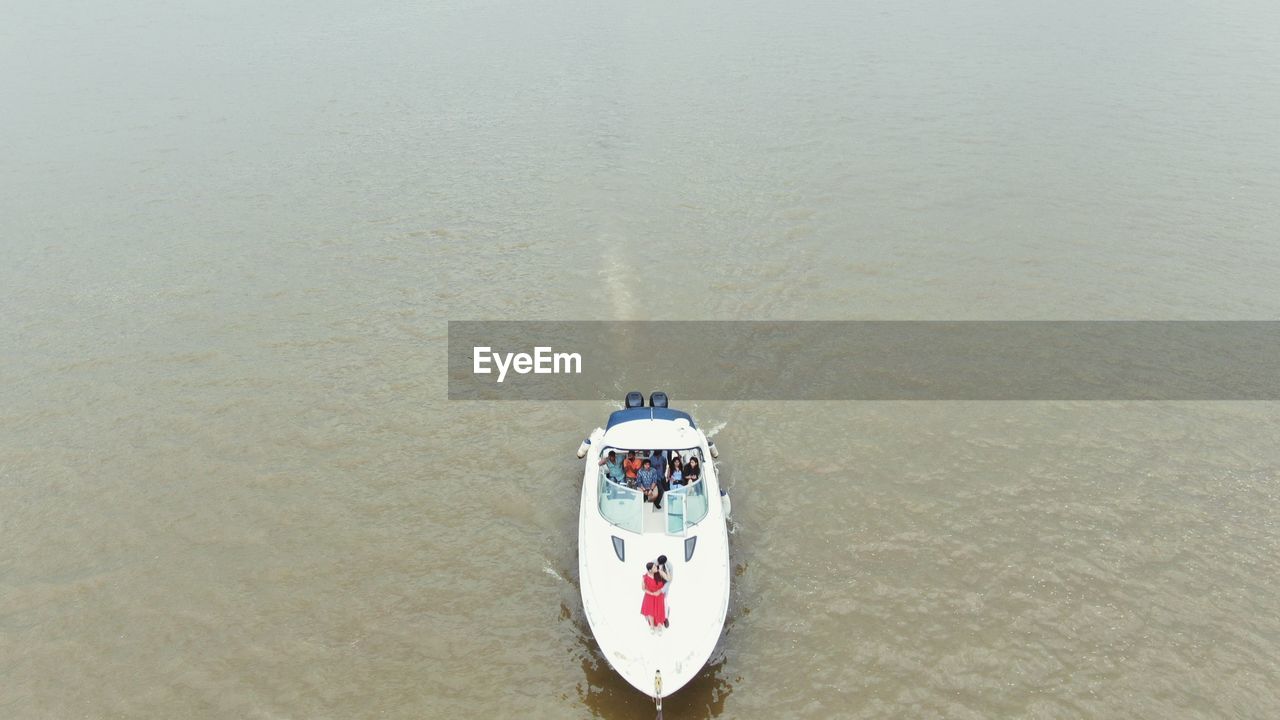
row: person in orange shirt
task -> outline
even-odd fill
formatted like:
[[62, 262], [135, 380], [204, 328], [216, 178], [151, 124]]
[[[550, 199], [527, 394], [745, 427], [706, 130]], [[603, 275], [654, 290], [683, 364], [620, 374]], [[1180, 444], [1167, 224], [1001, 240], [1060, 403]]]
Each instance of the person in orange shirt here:
[[623, 462], [623, 468], [627, 485], [634, 488], [638, 482], [638, 472], [641, 467], [641, 460], [637, 458], [634, 450], [628, 452], [627, 457]]

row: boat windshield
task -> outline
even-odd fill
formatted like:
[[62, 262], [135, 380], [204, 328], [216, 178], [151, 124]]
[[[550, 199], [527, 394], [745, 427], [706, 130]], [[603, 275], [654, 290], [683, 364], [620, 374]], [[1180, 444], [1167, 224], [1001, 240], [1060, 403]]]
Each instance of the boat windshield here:
[[607, 521], [625, 530], [637, 533], [643, 533], [644, 511], [645, 505], [641, 492], [619, 484], [611, 480], [603, 469], [599, 473], [598, 495], [600, 512]]
[[667, 533], [682, 533], [705, 518], [709, 509], [705, 480], [701, 479], [687, 486], [674, 487], [665, 495], [668, 508], [667, 519]]
[[[665, 531], [672, 534], [680, 534], [706, 517], [709, 507], [706, 485], [700, 469], [703, 459], [701, 449], [695, 448], [661, 451], [631, 451], [608, 447], [601, 452], [606, 459], [610, 452], [614, 452], [615, 462], [601, 465], [598, 475], [598, 499], [600, 512], [608, 522], [622, 529], [637, 533]], [[642, 490], [638, 486], [638, 471], [633, 467], [623, 467], [623, 460], [634, 461], [638, 467], [648, 457], [651, 469], [656, 465], [665, 469], [658, 471], [664, 486], [668, 488], [665, 493], [666, 513], [652, 518], [659, 524], [646, 528], [647, 507]], [[660, 525], [662, 517], [666, 519], [665, 528]]]

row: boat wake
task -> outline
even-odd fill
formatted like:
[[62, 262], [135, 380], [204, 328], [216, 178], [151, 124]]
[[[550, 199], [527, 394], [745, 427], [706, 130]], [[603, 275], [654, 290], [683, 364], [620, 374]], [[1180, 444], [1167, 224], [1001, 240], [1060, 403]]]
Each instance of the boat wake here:
[[712, 438], [727, 426], [727, 421], [721, 421], [713, 426], [708, 430], [705, 431], [705, 435], [709, 438]]
[[544, 573], [549, 575], [563, 582], [568, 583], [569, 581], [567, 580], [551, 566], [551, 565], [548, 561], [542, 569]]

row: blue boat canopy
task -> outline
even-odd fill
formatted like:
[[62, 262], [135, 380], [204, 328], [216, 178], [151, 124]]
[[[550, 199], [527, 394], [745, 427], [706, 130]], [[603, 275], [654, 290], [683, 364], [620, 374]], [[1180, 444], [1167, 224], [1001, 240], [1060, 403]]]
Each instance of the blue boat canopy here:
[[696, 424], [688, 413], [667, 408], [641, 407], [635, 407], [614, 411], [610, 416], [606, 426], [606, 430], [622, 423], [639, 420], [671, 420], [684, 419], [688, 421], [690, 426], [696, 429]]

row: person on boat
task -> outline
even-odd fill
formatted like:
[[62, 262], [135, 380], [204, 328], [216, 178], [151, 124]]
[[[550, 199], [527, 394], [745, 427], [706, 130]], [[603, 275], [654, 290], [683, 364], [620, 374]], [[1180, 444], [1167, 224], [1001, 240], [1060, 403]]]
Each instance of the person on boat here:
[[608, 479], [618, 484], [624, 484], [625, 480], [625, 472], [623, 468], [622, 463], [617, 457], [615, 451], [611, 450], [607, 453], [607, 458], [600, 460], [599, 465], [605, 468], [604, 472]]
[[663, 626], [669, 629], [669, 598], [667, 597], [671, 582], [671, 570], [667, 556], [661, 555], [657, 558], [656, 565], [659, 577], [664, 581], [661, 590], [663, 596], [664, 612], [666, 616], [663, 621]]
[[665, 451], [657, 450], [650, 450], [649, 457], [653, 468], [657, 471], [660, 478], [665, 482], [667, 471], [667, 460]]
[[697, 456], [695, 455], [690, 457], [683, 470], [683, 482], [687, 485], [696, 482], [700, 476], [700, 465]]
[[641, 609], [641, 613], [647, 621], [651, 631], [657, 632], [659, 624], [665, 624], [667, 620], [665, 610], [665, 596], [662, 591], [665, 582], [662, 578], [654, 562], [647, 562], [646, 571], [642, 579], [642, 589], [644, 593]]
[[666, 481], [666, 485], [668, 490], [679, 487], [683, 484], [683, 470], [678, 455], [675, 455], [670, 462]]
[[642, 466], [637, 476], [638, 487], [644, 492], [646, 500], [654, 503], [654, 510], [661, 508], [662, 488], [662, 479], [657, 470], [652, 467], [650, 459], [646, 458], [642, 462]]
[[636, 456], [635, 450], [628, 451], [627, 457], [623, 462], [626, 484], [631, 487], [636, 487], [638, 478], [638, 472], [641, 468], [641, 461]]

